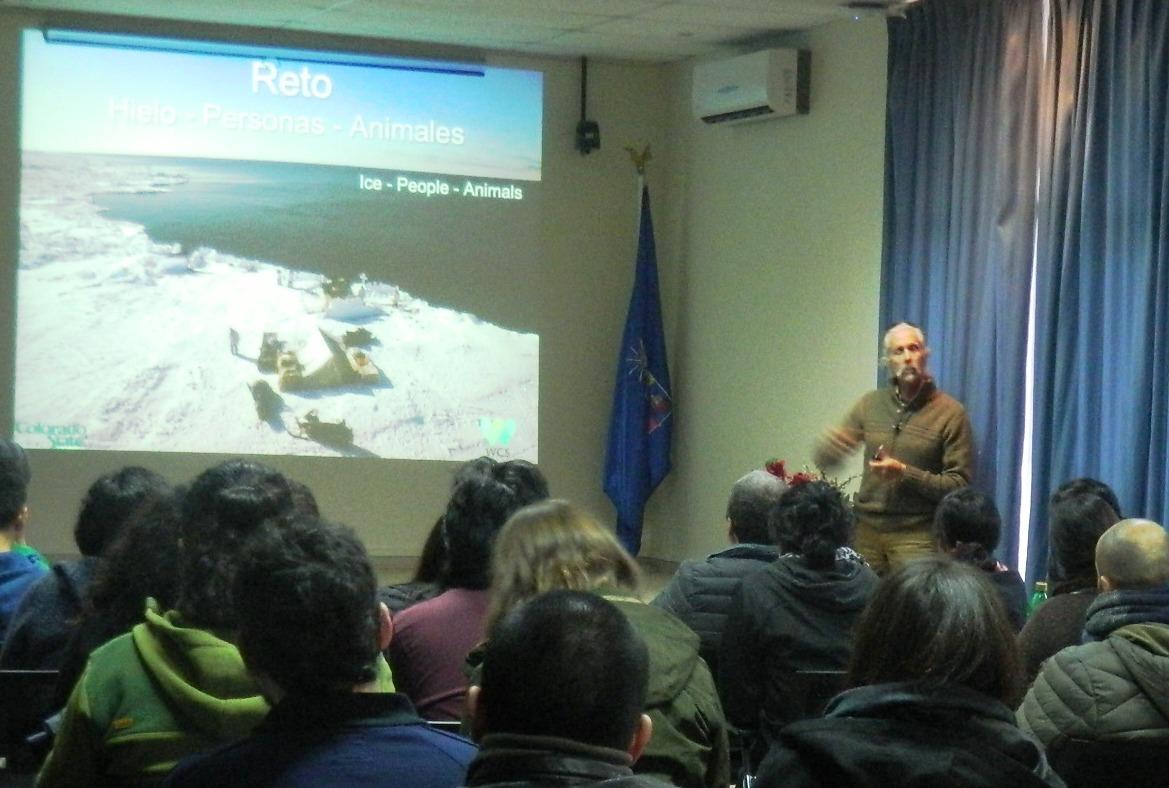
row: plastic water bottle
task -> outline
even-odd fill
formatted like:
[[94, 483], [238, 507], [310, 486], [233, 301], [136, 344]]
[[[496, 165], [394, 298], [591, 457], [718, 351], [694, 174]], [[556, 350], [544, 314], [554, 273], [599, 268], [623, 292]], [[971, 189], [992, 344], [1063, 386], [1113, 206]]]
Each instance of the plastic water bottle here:
[[1030, 597], [1027, 608], [1027, 616], [1030, 617], [1035, 611], [1047, 598], [1048, 585], [1046, 581], [1036, 581], [1032, 594]]

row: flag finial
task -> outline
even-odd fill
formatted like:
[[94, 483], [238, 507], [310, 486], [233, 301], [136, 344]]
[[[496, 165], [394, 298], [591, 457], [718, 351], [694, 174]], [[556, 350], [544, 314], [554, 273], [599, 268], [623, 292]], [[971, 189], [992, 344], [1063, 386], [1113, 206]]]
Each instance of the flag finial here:
[[647, 162], [653, 157], [648, 143], [640, 153], [634, 147], [626, 146], [625, 149], [629, 154], [632, 161], [639, 175], [644, 175]]

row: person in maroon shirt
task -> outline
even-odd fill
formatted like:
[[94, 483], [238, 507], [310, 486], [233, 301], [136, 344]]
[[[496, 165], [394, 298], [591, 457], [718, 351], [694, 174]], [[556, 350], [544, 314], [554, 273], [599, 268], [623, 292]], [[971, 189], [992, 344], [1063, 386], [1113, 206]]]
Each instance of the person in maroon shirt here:
[[546, 479], [535, 465], [521, 460], [499, 463], [486, 457], [469, 462], [459, 471], [443, 520], [443, 532], [447, 547], [447, 563], [443, 585], [448, 589], [433, 599], [411, 606], [394, 618], [394, 636], [387, 653], [397, 689], [407, 695], [424, 718], [435, 720], [458, 720], [461, 716], [468, 682], [462, 668], [467, 654], [483, 639], [483, 626], [487, 608], [491, 549], [498, 531], [513, 513], [527, 504], [550, 497]]

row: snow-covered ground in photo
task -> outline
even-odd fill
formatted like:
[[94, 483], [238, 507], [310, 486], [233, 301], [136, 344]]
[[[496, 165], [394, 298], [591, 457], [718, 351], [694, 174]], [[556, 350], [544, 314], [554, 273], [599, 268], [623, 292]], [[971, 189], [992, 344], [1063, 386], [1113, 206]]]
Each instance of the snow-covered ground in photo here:
[[[21, 204], [21, 245], [17, 293], [16, 438], [25, 446], [157, 451], [276, 454], [358, 455], [416, 459], [461, 460], [484, 454], [516, 425], [505, 455], [537, 460], [538, 335], [507, 330], [462, 312], [431, 305], [387, 283], [365, 282], [365, 297], [326, 317], [318, 272], [289, 270], [270, 262], [242, 259], [204, 248], [187, 251], [153, 242], [140, 224], [106, 218], [91, 198], [97, 193], [166, 191], [186, 181], [180, 167], [90, 157], [25, 154]], [[258, 372], [255, 362], [263, 332], [274, 332], [304, 359], [320, 349], [319, 328], [337, 336], [360, 326], [376, 337], [365, 349], [383, 373], [377, 384], [281, 394], [286, 405], [279, 424], [260, 422], [247, 384], [263, 379], [277, 390], [277, 375]], [[297, 418], [314, 409], [324, 421], [344, 420], [354, 432], [354, 447], [342, 450], [293, 437]], [[230, 352], [229, 331], [239, 332], [239, 357]]]

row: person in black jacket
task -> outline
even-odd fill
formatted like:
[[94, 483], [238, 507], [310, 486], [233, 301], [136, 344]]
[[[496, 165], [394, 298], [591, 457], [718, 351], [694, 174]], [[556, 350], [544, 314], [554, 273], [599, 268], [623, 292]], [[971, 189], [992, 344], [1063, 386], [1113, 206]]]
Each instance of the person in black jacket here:
[[467, 697], [475, 738], [481, 742], [481, 750], [468, 769], [466, 786], [519, 788], [552, 785], [603, 786], [614, 788], [664, 788], [667, 784], [647, 775], [634, 774], [631, 767], [642, 753], [654, 730], [650, 719], [643, 711], [648, 693], [650, 657], [646, 642], [616, 605], [585, 591], [555, 590], [535, 596], [513, 608], [498, 621], [486, 646], [482, 675]]
[[876, 575], [850, 547], [853, 513], [837, 489], [825, 481], [808, 481], [793, 487], [783, 494], [770, 519], [782, 555], [772, 564], [745, 579], [733, 601], [723, 636], [718, 686], [728, 720], [744, 733], [751, 762], [756, 764], [782, 726], [803, 714], [792, 679], [797, 670], [843, 670], [851, 651], [851, 630], [878, 581]]
[[49, 574], [41, 578], [30, 587], [16, 610], [0, 658], [0, 667], [7, 669], [60, 669], [69, 640], [79, 621], [86, 593], [101, 555], [135, 513], [151, 502], [169, 494], [169, 485], [162, 476], [145, 468], [129, 466], [100, 477], [91, 484], [81, 504], [73, 536], [82, 558], [55, 564]]
[[1001, 518], [993, 500], [989, 495], [967, 486], [947, 494], [939, 503], [935, 515], [935, 531], [940, 551], [956, 559], [971, 564], [984, 572], [1001, 595], [1010, 623], [1017, 633], [1023, 626], [1027, 601], [1024, 581], [1017, 571], [996, 560], [993, 553], [999, 542], [1001, 531]]
[[1050, 769], [1040, 744], [1017, 727], [1011, 709], [1021, 692], [1021, 665], [1015, 637], [1006, 618], [1001, 599], [982, 571], [942, 557], [915, 560], [883, 580], [859, 622], [847, 680], [850, 688], [832, 700], [822, 718], [799, 721], [784, 728], [759, 770], [757, 788], [780, 786], [1063, 786], [1062, 780]]
[[779, 553], [769, 533], [768, 515], [788, 486], [781, 478], [765, 470], [754, 470], [739, 479], [733, 486], [726, 510], [726, 525], [731, 547], [712, 554], [703, 560], [684, 560], [668, 584], [651, 603], [673, 613], [700, 636], [700, 653], [715, 676], [718, 672], [718, 654], [731, 601], [744, 577], [759, 570], [776, 559]]

